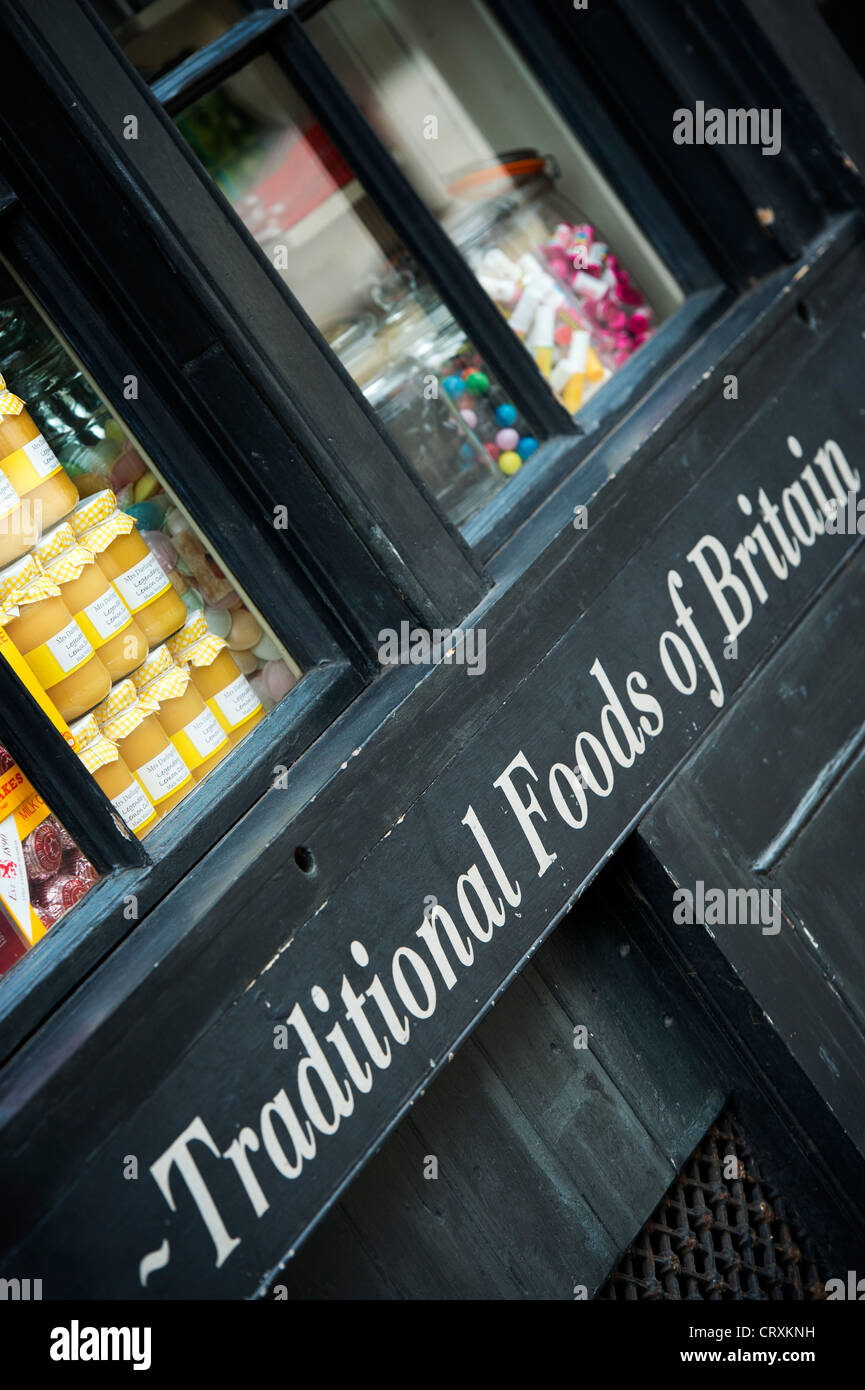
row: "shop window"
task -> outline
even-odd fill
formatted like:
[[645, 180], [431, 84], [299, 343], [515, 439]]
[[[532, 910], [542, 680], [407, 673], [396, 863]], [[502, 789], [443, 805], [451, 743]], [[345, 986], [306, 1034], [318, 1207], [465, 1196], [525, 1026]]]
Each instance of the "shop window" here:
[[443, 0], [434, 7], [422, 0], [332, 0], [306, 23], [316, 45], [448, 233], [535, 360], [548, 384], [572, 416], [651, 336], [683, 299], [675, 280], [534, 78], [485, 6], [477, 0]]
[[[333, 0], [322, 6], [257, 7], [236, 23], [220, 0], [144, 5], [115, 35], [171, 112], [181, 133], [369, 401], [418, 477], [454, 523], [465, 529], [510, 480], [543, 465], [545, 439], [572, 429], [581, 412], [685, 300], [679, 284], [485, 6], [446, 0], [432, 11], [422, 0]], [[415, 201], [407, 230], [398, 191], [382, 192], [388, 172], [345, 159], [359, 111]], [[473, 288], [454, 292], [454, 259]], [[221, 31], [203, 48], [199, 36], [212, 23]], [[296, 47], [300, 32], [314, 58], [312, 65]], [[335, 82], [339, 100], [327, 101], [327, 81]]]
[[265, 54], [197, 100], [176, 118], [178, 127], [373, 406], [420, 477], [454, 522], [460, 525], [486, 503], [538, 448], [537, 438], [434, 289], [274, 61]]
[[[142, 839], [220, 764], [297, 682], [301, 673], [173, 492], [12, 277], [0, 274], [0, 654], [88, 769], [129, 831]], [[0, 890], [5, 863], [25, 888], [19, 866], [36, 864], [29, 877], [35, 911], [46, 928], [74, 901], [75, 883], [64, 886], [75, 847], [4, 751], [3, 782], [11, 797], [0, 831], [6, 837], [0, 859]], [[24, 934], [29, 911], [4, 898], [6, 917]], [[16, 959], [17, 941], [6, 931], [6, 963]], [[43, 839], [48, 843], [43, 864], [33, 859]]]

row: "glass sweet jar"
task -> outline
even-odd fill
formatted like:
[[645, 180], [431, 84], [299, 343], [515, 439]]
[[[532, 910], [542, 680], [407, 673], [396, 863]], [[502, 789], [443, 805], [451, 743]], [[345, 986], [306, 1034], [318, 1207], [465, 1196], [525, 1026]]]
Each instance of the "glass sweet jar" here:
[[447, 308], [404, 255], [371, 281], [368, 294], [379, 315], [361, 331], [343, 332], [334, 345], [398, 445], [452, 521], [459, 526], [489, 500], [539, 445], [502, 388]]
[[602, 233], [560, 189], [556, 161], [530, 149], [506, 153], [466, 170], [449, 185], [454, 204], [445, 225], [484, 288], [502, 312], [559, 399], [573, 415], [652, 334], [653, 311]]

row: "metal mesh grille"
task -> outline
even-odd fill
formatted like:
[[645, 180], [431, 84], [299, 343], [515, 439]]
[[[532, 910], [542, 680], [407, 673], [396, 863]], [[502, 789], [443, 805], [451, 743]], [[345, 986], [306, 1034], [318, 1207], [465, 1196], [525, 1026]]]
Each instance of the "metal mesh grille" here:
[[[811, 1241], [803, 1231], [791, 1206], [781, 1197], [731, 1113], [726, 1110], [708, 1132], [597, 1298], [608, 1300], [761, 1300], [794, 1301], [824, 1299], [825, 1268]], [[736, 1161], [736, 1177], [724, 1176], [733, 1170], [731, 1155]]]

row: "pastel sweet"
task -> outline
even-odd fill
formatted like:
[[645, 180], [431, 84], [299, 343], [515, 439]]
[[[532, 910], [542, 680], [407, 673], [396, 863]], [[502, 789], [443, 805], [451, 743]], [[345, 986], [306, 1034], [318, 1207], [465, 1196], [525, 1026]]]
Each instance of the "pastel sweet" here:
[[160, 508], [150, 501], [135, 501], [123, 509], [136, 520], [141, 531], [157, 531], [161, 528], [163, 521], [163, 514]]
[[146, 471], [146, 465], [136, 450], [131, 448], [123, 451], [114, 462], [110, 475], [110, 485], [115, 494], [129, 484], [135, 484], [143, 477]]
[[141, 502], [145, 501], [153, 495], [161, 486], [159, 481], [153, 473], [146, 472], [135, 482], [134, 489], [134, 501]]
[[159, 530], [143, 530], [141, 534], [167, 575], [176, 566], [178, 558], [177, 551], [169, 537], [165, 536]]
[[226, 638], [231, 627], [232, 620], [230, 615], [226, 609], [216, 608], [207, 608], [205, 612], [205, 618], [209, 632], [218, 637]]
[[262, 631], [256, 620], [248, 610], [241, 608], [232, 617], [232, 622], [225, 640], [230, 648], [234, 651], [240, 651], [253, 648], [261, 639]]
[[281, 661], [269, 661], [264, 667], [262, 673], [264, 684], [271, 698], [275, 703], [282, 699], [293, 687], [296, 683], [296, 678], [286, 664]]
[[266, 632], [257, 644], [252, 648], [252, 652], [259, 661], [263, 663], [268, 661], [281, 659], [279, 649], [273, 639]]
[[259, 659], [251, 648], [250, 650], [232, 652], [233, 659], [241, 673], [248, 676], [259, 670]]

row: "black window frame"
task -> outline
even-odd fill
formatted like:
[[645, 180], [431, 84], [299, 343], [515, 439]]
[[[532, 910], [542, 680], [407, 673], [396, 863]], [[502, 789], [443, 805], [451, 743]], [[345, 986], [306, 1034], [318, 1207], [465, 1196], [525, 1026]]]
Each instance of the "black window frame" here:
[[[842, 173], [821, 169], [817, 222], [794, 159], [772, 172], [778, 230], [757, 228], [745, 191], [755, 176], [754, 151], [718, 151], [715, 164], [738, 190], [728, 234], [705, 235], [709, 256], [696, 248], [713, 177], [704, 170], [694, 199], [688, 161], [647, 152], [646, 142], [668, 116], [672, 74], [685, 89], [703, 80], [713, 24], [732, 24], [741, 10], [736, 0], [713, 0], [702, 19], [704, 45], [686, 63], [674, 42], [685, 21], [653, 27], [627, 0], [596, 0], [592, 84], [576, 88], [575, 44], [552, 0], [530, 7], [490, 0], [535, 70], [550, 65], [550, 93], [581, 139], [594, 129], [594, 154], [613, 183], [640, 194], [650, 226], [664, 217], [669, 244], [681, 245], [688, 299], [656, 337], [660, 347], [629, 365], [606, 387], [595, 415], [545, 444], [547, 461], [510, 484], [462, 537], [441, 515], [359, 391], [84, 0], [74, 0], [60, 16], [48, 0], [33, 0], [25, 16], [0, 0], [7, 36], [0, 113], [4, 186], [0, 190], [0, 248], [206, 532], [222, 543], [217, 497], [195, 498], [165, 461], [179, 437], [202, 458], [222, 458], [244, 525], [226, 562], [309, 674], [248, 740], [245, 776], [237, 780], [234, 758], [142, 848], [119, 830], [104, 799], [58, 734], [48, 736], [32, 702], [16, 693], [21, 722], [7, 732], [10, 749], [106, 876], [59, 931], [21, 961], [0, 992], [0, 1056], [16, 1046], [136, 924], [122, 909], [135, 896], [139, 921], [267, 790], [274, 767], [296, 759], [374, 679], [376, 631], [406, 618], [431, 625], [462, 621], [534, 564], [566, 522], [571, 502], [615, 484], [610, 506], [632, 480], [630, 466], [605, 467], [625, 445], [627, 461], [657, 429], [659, 404], [681, 399], [689, 352], [705, 328], [758, 278], [789, 263], [833, 208], [848, 207]], [[184, 317], [178, 363], [167, 363], [133, 311], [170, 276], [196, 312]], [[279, 544], [256, 500], [253, 476], [236, 445], [248, 431], [268, 485], [301, 488], [307, 512]], [[609, 96], [624, 61], [642, 71], [653, 93], [641, 138]], [[254, 5], [242, 38], [266, 47], [279, 27], [291, 36], [291, 65], [310, 54], [297, 14], [262, 17]], [[408, 211], [430, 241], [421, 258], [437, 288], [454, 250], [412, 191]], [[121, 251], [98, 231], [81, 168], [123, 208], [126, 243]], [[370, 130], [357, 126], [373, 197], [393, 176], [393, 163]], [[279, 612], [255, 577], [244, 548], [250, 540], [266, 543], [266, 582], [279, 588]], [[51, 107], [67, 135], [62, 156], [33, 159], [45, 143]], [[122, 143], [122, 119], [132, 108], [148, 137], [129, 159]], [[502, 322], [485, 354], [496, 372], [516, 345]], [[131, 370], [152, 390], [137, 406], [119, 396], [119, 379]], [[17, 127], [27, 84], [40, 95], [40, 120]], [[603, 25], [624, 25], [614, 73]], [[137, 284], [129, 304], [121, 293], [132, 243]], [[276, 345], [306, 348], [315, 366], [290, 349], [287, 370], [275, 358]], [[319, 59], [309, 91], [334, 95]], [[757, 83], [779, 91], [787, 78], [759, 69]], [[194, 196], [194, 208], [171, 206], [180, 188]], [[393, 679], [382, 705], [405, 698]], [[0, 700], [11, 693], [10, 677], [0, 667]], [[248, 303], [229, 281], [238, 265]], [[309, 511], [322, 530], [309, 542]], [[532, 369], [532, 393], [548, 390]], [[665, 389], [664, 376], [679, 365], [674, 386]], [[237, 34], [226, 60], [238, 64]], [[67, 235], [70, 207], [78, 237]], [[475, 336], [463, 304], [460, 322]]]
[[544, 75], [549, 96], [617, 192], [640, 205], [641, 229], [674, 265], [684, 302], [654, 335], [651, 353], [637, 354], [575, 419], [558, 402], [445, 231], [319, 53], [303, 27], [303, 19], [326, 8], [327, 0], [290, 0], [278, 11], [265, 0], [241, 0], [249, 13], [217, 39], [156, 80], [150, 89], [172, 116], [262, 54], [273, 58], [350, 166], [359, 182], [383, 213], [542, 441], [532, 463], [462, 526], [462, 537], [484, 563], [558, 484], [581, 464], [602, 434], [610, 430], [708, 324], [729, 298], [728, 286], [669, 203], [665, 202], [635, 158], [605, 105], [590, 89], [571, 44], [565, 49], [555, 42], [547, 19], [530, 7], [484, 0], [496, 20], [517, 43], [534, 76]]

